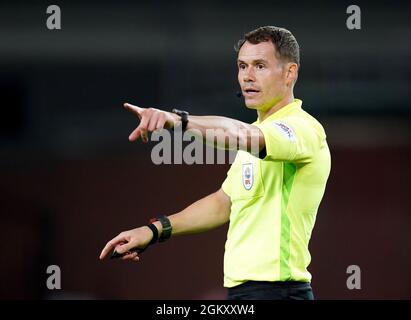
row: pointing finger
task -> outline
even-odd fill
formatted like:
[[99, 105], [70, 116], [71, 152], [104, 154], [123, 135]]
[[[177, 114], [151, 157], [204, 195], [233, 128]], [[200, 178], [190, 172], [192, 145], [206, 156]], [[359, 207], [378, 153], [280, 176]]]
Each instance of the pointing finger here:
[[131, 104], [129, 103], [124, 103], [124, 105], [123, 105], [125, 109], [136, 115], [141, 119], [142, 113], [144, 110], [145, 109]]
[[123, 236], [117, 236], [108, 242], [101, 252], [99, 259], [104, 259], [108, 253], [109, 252], [114, 249], [114, 248], [120, 244], [124, 243], [125, 239], [125, 237]]

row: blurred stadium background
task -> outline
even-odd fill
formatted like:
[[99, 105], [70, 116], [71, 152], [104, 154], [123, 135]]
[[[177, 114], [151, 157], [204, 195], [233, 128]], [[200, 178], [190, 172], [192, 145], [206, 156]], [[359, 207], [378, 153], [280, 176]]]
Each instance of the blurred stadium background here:
[[[138, 121], [120, 107], [125, 100], [142, 106], [183, 107], [197, 115], [216, 114], [253, 122], [255, 114], [244, 107], [242, 100], [235, 97], [237, 87], [234, 45], [243, 33], [262, 25], [284, 26], [294, 33], [302, 49], [302, 66], [294, 94], [303, 100], [305, 109], [319, 119], [326, 129], [333, 160], [332, 171], [311, 241], [313, 287], [317, 299], [411, 299], [410, 187], [411, 123], [410, 81], [411, 77], [410, 4], [403, 1], [312, 2], [260, 1], [110, 1], [28, 2], [0, 2], [0, 91], [1, 103], [0, 126], [0, 220], [1, 230], [0, 299], [224, 299], [222, 266], [226, 227], [203, 234], [178, 238], [147, 250], [140, 264], [97, 260], [102, 246], [118, 232], [143, 224], [153, 216], [172, 213], [219, 188], [229, 165], [153, 165], [150, 158], [150, 145], [130, 144], [126, 138]], [[46, 7], [51, 4], [58, 4], [62, 11], [62, 30], [50, 31], [46, 28]], [[361, 7], [363, 29], [352, 32], [346, 28], [347, 8], [352, 3]], [[62, 272], [62, 290], [49, 291], [46, 286], [48, 265], [59, 265]], [[346, 285], [348, 265], [358, 265], [361, 269], [361, 290], [349, 290]]]

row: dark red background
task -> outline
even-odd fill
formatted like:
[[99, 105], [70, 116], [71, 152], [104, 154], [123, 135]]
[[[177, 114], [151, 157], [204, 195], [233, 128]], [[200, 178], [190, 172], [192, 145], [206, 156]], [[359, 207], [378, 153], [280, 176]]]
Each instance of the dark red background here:
[[[151, 216], [174, 213], [194, 201], [217, 189], [225, 176], [227, 165], [153, 166], [148, 154], [140, 157], [123, 157], [77, 161], [59, 161], [18, 170], [1, 173], [2, 207], [2, 229], [0, 240], [3, 245], [0, 269], [0, 298], [30, 298], [53, 297], [45, 286], [47, 266], [53, 264], [60, 266], [62, 274], [62, 290], [52, 292], [55, 297], [70, 298], [194, 299], [224, 298], [222, 265], [226, 226], [203, 234], [179, 237], [151, 248], [143, 256], [141, 263], [126, 263], [119, 261], [98, 261], [98, 255], [105, 242], [121, 231], [145, 223]], [[411, 148], [351, 149], [332, 150], [332, 170], [325, 196], [319, 211], [310, 246], [312, 257], [311, 271], [313, 275], [312, 284], [318, 299], [394, 299], [411, 297], [411, 245], [409, 239], [409, 228], [411, 224], [408, 184], [411, 176], [408, 165]], [[346, 270], [349, 265], [358, 265], [361, 269], [361, 290], [348, 290], [346, 286]]]

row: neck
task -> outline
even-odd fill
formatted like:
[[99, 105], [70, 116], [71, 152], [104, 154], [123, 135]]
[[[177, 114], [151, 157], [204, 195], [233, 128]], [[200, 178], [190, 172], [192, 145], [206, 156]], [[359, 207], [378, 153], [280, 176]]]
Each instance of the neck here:
[[257, 110], [258, 117], [261, 123], [263, 121], [271, 115], [279, 110], [285, 106], [293, 102], [294, 100], [294, 96], [292, 92], [289, 93], [289, 94], [277, 102], [270, 108], [266, 110]]

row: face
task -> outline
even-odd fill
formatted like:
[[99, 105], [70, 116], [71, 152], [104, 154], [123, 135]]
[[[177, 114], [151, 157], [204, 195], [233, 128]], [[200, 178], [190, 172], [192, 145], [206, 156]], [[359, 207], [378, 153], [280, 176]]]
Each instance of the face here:
[[289, 71], [290, 64], [284, 63], [279, 60], [276, 55], [274, 46], [271, 41], [267, 41], [256, 44], [252, 44], [246, 41], [242, 46], [238, 54], [238, 58], [237, 62], [238, 68], [238, 80], [242, 90], [242, 93], [245, 99], [245, 103], [248, 108], [264, 111], [268, 110], [285, 97], [292, 84], [291, 77]]

